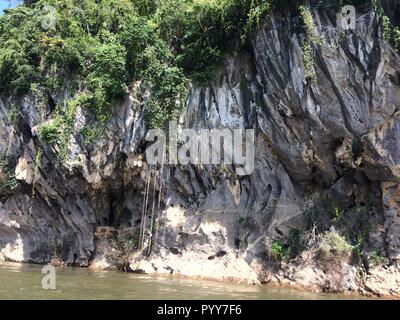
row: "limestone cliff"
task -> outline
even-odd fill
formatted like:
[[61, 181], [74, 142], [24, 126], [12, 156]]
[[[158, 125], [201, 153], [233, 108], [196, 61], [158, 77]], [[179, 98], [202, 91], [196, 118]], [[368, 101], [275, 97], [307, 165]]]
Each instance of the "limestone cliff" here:
[[[359, 13], [355, 30], [343, 32], [337, 28], [335, 13], [316, 9], [313, 14], [320, 42], [314, 44], [313, 77], [309, 77], [304, 55], [305, 31], [295, 18], [280, 14], [271, 15], [253, 38], [251, 52], [233, 52], [208, 85], [193, 83], [180, 122], [183, 128], [254, 128], [256, 132], [255, 170], [250, 176], [237, 176], [233, 166], [165, 166], [156, 170], [148, 166], [144, 155], [146, 126], [142, 116], [147, 97], [139, 83], [126, 97], [106, 125], [106, 134], [88, 148], [79, 135], [87, 120], [83, 111], [78, 107], [65, 161], [59, 161], [57, 147], [40, 143], [37, 134], [41, 111], [51, 118], [52, 105], [40, 106], [35, 96], [24, 96], [21, 111], [13, 124], [7, 116], [13, 103], [13, 97], [0, 100], [0, 151], [7, 155], [8, 167], [3, 166], [0, 176], [4, 182], [10, 174], [15, 176], [15, 187], [0, 189], [0, 257], [12, 261], [46, 263], [55, 258], [71, 265], [112, 267], [110, 253], [119, 251], [113, 239], [128, 234], [137, 240], [127, 251], [129, 269], [228, 280], [293, 284], [329, 291], [356, 291], [379, 294], [400, 294], [400, 284], [395, 279], [399, 271], [396, 262], [400, 257], [400, 213], [399, 209], [400, 179], [400, 57], [393, 46], [382, 39], [379, 18], [372, 10]], [[318, 259], [318, 235], [333, 229], [345, 236], [353, 247], [358, 247], [358, 259], [352, 254], [341, 256], [337, 265], [331, 264], [329, 268]], [[292, 248], [294, 241], [305, 243], [302, 251], [285, 262], [272, 257], [270, 242], [279, 243], [285, 248]], [[369, 260], [376, 252], [390, 260], [391, 267], [374, 267]], [[53, 101], [60, 101], [64, 97], [54, 96]], [[144, 239], [138, 251], [139, 236]]]

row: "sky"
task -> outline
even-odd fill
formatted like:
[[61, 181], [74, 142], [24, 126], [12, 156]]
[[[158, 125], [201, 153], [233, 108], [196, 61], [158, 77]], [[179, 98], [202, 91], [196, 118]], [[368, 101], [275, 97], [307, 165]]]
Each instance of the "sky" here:
[[7, 8], [14, 7], [18, 4], [22, 2], [21, 0], [0, 0], [0, 16], [3, 12], [3, 10]]

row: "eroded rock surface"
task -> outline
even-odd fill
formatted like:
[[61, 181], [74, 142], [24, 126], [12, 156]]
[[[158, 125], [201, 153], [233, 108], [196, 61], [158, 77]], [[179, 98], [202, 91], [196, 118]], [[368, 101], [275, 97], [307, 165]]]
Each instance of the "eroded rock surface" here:
[[[391, 45], [380, 39], [378, 17], [371, 11], [358, 16], [356, 31], [340, 32], [336, 27], [336, 15], [325, 11], [313, 12], [321, 44], [315, 45], [314, 80], [307, 79], [302, 47], [306, 36], [299, 27], [285, 33], [279, 26], [290, 22], [279, 15], [271, 16], [254, 37], [251, 53], [233, 53], [208, 86], [193, 83], [181, 123], [184, 128], [253, 128], [256, 133], [255, 171], [246, 177], [236, 175], [234, 166], [166, 166], [149, 180], [153, 169], [146, 164], [144, 153], [146, 130], [142, 112], [147, 100], [138, 85], [117, 108], [111, 120], [107, 123], [105, 136], [95, 140], [94, 146], [85, 146], [79, 132], [88, 121], [83, 110], [77, 109], [73, 133], [69, 139], [67, 158], [60, 162], [57, 146], [42, 145], [37, 135], [41, 112], [35, 97], [28, 96], [23, 99], [21, 111], [15, 123], [10, 123], [7, 117], [13, 98], [0, 100], [0, 152], [4, 155], [15, 179], [13, 188], [0, 187], [0, 257], [12, 261], [46, 263], [56, 256], [67, 263], [84, 266], [111, 267], [105, 258], [111, 243], [94, 235], [98, 227], [110, 226], [121, 232], [129, 227], [141, 233], [143, 205], [147, 200], [146, 230], [154, 230], [153, 237], [145, 233], [144, 254], [132, 251], [130, 268], [147, 272], [172, 273], [188, 276], [250, 282], [265, 282], [268, 273], [280, 283], [290, 282], [320, 290], [325, 286], [336, 291], [355, 291], [399, 295], [400, 291], [395, 276], [389, 280], [381, 269], [359, 277], [358, 268], [366, 268], [360, 263], [355, 265], [349, 260], [341, 264], [331, 277], [311, 262], [300, 266], [294, 264], [279, 273], [267, 258], [265, 240], [272, 239], [289, 245], [292, 230], [307, 231], [313, 224], [322, 233], [343, 216], [342, 228], [354, 243], [363, 234], [363, 249], [367, 254], [379, 250], [393, 262], [400, 257], [400, 222], [399, 199], [400, 159], [400, 56]], [[3, 182], [10, 178], [2, 165], [0, 177]], [[326, 199], [333, 199], [333, 217], [326, 205]], [[393, 265], [390, 270], [394, 276], [399, 270]], [[47, 105], [47, 118], [51, 118], [52, 110]], [[151, 219], [153, 203], [157, 210]], [[43, 154], [37, 164], [38, 152]], [[157, 181], [163, 181], [162, 191]], [[137, 238], [133, 248], [140, 245]], [[154, 220], [154, 229], [149, 225]]]

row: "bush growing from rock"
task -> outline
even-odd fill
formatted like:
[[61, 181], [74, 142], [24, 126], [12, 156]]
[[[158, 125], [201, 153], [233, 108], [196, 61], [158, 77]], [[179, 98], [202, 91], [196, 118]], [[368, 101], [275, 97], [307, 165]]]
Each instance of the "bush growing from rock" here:
[[353, 246], [348, 243], [345, 238], [340, 235], [333, 229], [329, 230], [320, 236], [320, 241], [318, 249], [320, 254], [322, 258], [327, 259], [331, 258], [340, 257], [344, 255], [350, 254], [353, 248]]

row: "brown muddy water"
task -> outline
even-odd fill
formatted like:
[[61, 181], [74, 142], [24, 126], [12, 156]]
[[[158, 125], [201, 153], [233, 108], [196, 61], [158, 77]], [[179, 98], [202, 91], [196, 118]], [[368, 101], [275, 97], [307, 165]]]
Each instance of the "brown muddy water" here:
[[7, 263], [1, 262], [0, 267], [0, 299], [6, 300], [11, 299], [30, 299], [35, 300], [48, 299], [52, 300], [67, 299], [89, 300], [94, 299], [130, 299], [169, 300], [180, 299], [184, 300], [191, 299], [206, 299], [217, 300], [221, 299], [234, 300], [269, 300], [298, 299], [364, 299], [361, 297], [327, 294], [319, 294], [280, 288], [272, 288], [265, 286], [246, 285], [197, 280], [177, 279], [170, 277], [159, 277], [110, 271], [96, 271], [84, 268], [56, 267], [56, 290], [46, 290], [42, 288], [42, 265]]

